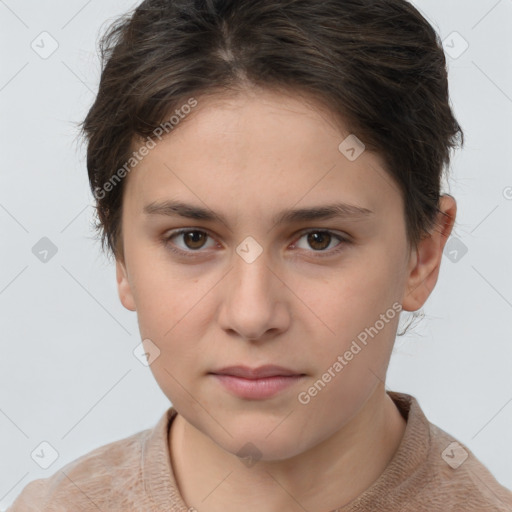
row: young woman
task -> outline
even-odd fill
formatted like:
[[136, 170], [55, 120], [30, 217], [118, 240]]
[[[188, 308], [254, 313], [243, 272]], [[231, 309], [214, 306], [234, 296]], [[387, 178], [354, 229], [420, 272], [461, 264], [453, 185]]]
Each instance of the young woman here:
[[456, 199], [440, 191], [441, 176], [463, 134], [450, 108], [445, 57], [436, 32], [406, 0], [146, 0], [130, 15], [113, 25], [102, 42], [104, 66], [97, 98], [83, 124], [90, 184], [97, 202], [98, 228], [105, 246], [116, 259], [118, 292], [124, 307], [136, 312], [145, 354], [155, 379], [172, 404], [154, 428], [99, 448], [70, 463], [52, 477], [29, 483], [12, 507], [13, 512], [32, 510], [177, 511], [222, 512], [241, 511], [512, 511], [512, 493], [499, 484], [467, 448], [427, 420], [414, 396], [385, 390], [386, 373], [401, 312], [421, 309], [436, 285], [444, 247], [456, 219]]

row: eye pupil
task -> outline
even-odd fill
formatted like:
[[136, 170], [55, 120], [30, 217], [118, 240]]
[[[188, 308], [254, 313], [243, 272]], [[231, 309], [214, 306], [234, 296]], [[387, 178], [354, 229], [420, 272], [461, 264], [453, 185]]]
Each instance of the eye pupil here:
[[[205, 233], [203, 233], [199, 231], [189, 231], [185, 233], [184, 232], [185, 238], [185, 242], [187, 246], [188, 247], [192, 249], [196, 249], [201, 247], [204, 243], [204, 241]], [[192, 246], [189, 245], [189, 242], [191, 242]], [[198, 243], [199, 241], [199, 245], [195, 245]]]
[[[331, 240], [331, 235], [326, 232], [322, 232], [316, 231], [318, 232], [312, 232], [308, 234], [308, 242], [312, 247], [312, 248], [320, 250], [328, 247]], [[321, 247], [314, 247], [319, 242]], [[325, 244], [325, 240], [327, 240], [327, 244]]]

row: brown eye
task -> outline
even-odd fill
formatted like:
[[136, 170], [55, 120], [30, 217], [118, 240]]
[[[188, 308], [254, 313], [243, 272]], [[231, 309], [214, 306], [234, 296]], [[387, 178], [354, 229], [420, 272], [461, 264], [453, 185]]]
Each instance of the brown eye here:
[[[328, 256], [333, 255], [342, 250], [343, 250], [344, 246], [350, 243], [350, 241], [344, 237], [328, 230], [310, 230], [302, 233], [301, 237], [299, 239], [293, 246], [308, 252], [319, 253], [315, 256]], [[301, 245], [301, 240], [306, 239], [306, 243]], [[336, 239], [339, 243], [337, 244], [332, 244]]]
[[199, 231], [189, 231], [182, 233], [184, 244], [190, 249], [199, 249], [203, 246], [206, 239], [208, 235], [206, 233]]
[[323, 232], [318, 231], [314, 232], [310, 232], [307, 236], [307, 240], [309, 245], [316, 250], [322, 250], [326, 249], [329, 245], [332, 238], [329, 232]]
[[165, 237], [163, 241], [165, 246], [172, 251], [180, 254], [193, 256], [197, 253], [204, 252], [200, 250], [205, 248], [207, 240], [210, 238], [213, 243], [210, 247], [214, 246], [215, 242], [207, 232], [195, 229], [181, 229], [173, 232]]

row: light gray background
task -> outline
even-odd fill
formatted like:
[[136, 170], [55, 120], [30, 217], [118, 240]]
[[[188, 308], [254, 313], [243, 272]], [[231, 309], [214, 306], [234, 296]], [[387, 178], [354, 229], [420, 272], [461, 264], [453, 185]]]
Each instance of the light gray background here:
[[[1, 69], [0, 74], [1, 141], [0, 206], [1, 259], [0, 272], [0, 509], [6, 508], [29, 481], [55, 473], [60, 467], [92, 449], [154, 425], [169, 404], [150, 373], [131, 353], [140, 341], [135, 313], [125, 311], [117, 297], [114, 268], [101, 253], [91, 228], [93, 210], [84, 161], [84, 148], [77, 145], [74, 123], [81, 120], [92, 103], [100, 75], [95, 43], [101, 26], [139, 3], [119, 0], [22, 1], [0, 0]], [[512, 0], [447, 1], [419, 0], [414, 3], [434, 25], [453, 57], [448, 57], [451, 98], [455, 113], [467, 136], [465, 150], [457, 152], [452, 164], [452, 178], [445, 189], [458, 199], [458, 216], [450, 247], [459, 253], [444, 256], [439, 281], [424, 309], [426, 316], [409, 336], [398, 339], [388, 375], [388, 389], [414, 394], [429, 419], [468, 446], [504, 486], [512, 488], [512, 240], [512, 129]], [[51, 444], [60, 455], [47, 470], [40, 468], [30, 455], [43, 440]], [[31, 251], [42, 237], [48, 237], [59, 250], [44, 264]], [[47, 31], [59, 46], [49, 58], [42, 58], [30, 45], [42, 52], [51, 50], [52, 40], [41, 32]]]

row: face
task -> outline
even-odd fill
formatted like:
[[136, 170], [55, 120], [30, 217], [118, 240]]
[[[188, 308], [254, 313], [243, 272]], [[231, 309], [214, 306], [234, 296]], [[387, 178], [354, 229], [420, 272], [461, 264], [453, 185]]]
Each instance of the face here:
[[[402, 199], [378, 155], [365, 151], [354, 160], [338, 147], [349, 134], [328, 112], [302, 99], [268, 91], [255, 91], [229, 98], [198, 98], [198, 106], [167, 138], [163, 138], [130, 173], [125, 184], [122, 222], [124, 261], [117, 260], [117, 275], [120, 298], [126, 307], [137, 312], [141, 336], [157, 355], [150, 367], [161, 389], [186, 421], [228, 452], [235, 453], [251, 441], [268, 461], [288, 458], [314, 447], [344, 426], [360, 409], [384, 376], [397, 330], [400, 306], [404, 304], [414, 259], [407, 247]], [[253, 368], [274, 364], [290, 370], [294, 377], [274, 377], [251, 381], [211, 374], [238, 365]], [[347, 207], [333, 216], [312, 215], [310, 211], [341, 203], [365, 210], [361, 214]], [[193, 209], [204, 209], [209, 215], [192, 215]], [[280, 215], [304, 209], [303, 215]], [[178, 202], [191, 208], [176, 208]]]

